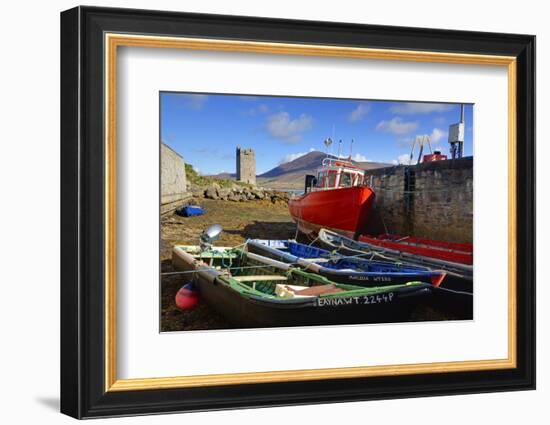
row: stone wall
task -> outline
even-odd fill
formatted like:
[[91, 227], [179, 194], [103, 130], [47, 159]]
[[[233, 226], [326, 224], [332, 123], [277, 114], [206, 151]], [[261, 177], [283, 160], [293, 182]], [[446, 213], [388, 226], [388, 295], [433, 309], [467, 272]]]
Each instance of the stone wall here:
[[473, 238], [473, 157], [461, 158], [463, 159], [428, 162], [413, 166], [398, 166], [366, 171], [366, 182], [374, 189], [376, 196], [374, 213], [367, 232], [372, 234], [388, 232], [450, 241], [471, 243]]
[[161, 160], [161, 213], [169, 211], [177, 207], [191, 196], [187, 191], [187, 187], [184, 158], [177, 153], [168, 146], [162, 143], [160, 152]]
[[256, 183], [256, 172], [255, 151], [252, 149], [243, 149], [237, 146], [236, 151], [236, 180], [242, 182], [255, 185]]

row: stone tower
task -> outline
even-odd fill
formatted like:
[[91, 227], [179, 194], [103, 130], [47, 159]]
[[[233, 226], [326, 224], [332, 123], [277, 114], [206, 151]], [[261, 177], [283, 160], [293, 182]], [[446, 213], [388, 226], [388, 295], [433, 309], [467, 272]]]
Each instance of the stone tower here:
[[238, 146], [236, 149], [236, 180], [242, 182], [255, 185], [256, 183], [256, 173], [255, 156], [255, 152], [252, 148], [246, 149], [242, 149]]

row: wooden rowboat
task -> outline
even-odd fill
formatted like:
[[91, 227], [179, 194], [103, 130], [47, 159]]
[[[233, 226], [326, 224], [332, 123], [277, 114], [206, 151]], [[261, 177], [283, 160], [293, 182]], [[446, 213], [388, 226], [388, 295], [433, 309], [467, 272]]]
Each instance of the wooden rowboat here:
[[252, 240], [247, 242], [246, 247], [247, 251], [255, 253], [287, 263], [294, 264], [308, 271], [317, 273], [335, 282], [346, 283], [367, 287], [407, 283], [411, 281], [419, 281], [430, 283], [435, 286], [439, 286], [445, 277], [446, 273], [440, 270], [432, 270], [426, 267], [405, 264], [399, 261], [387, 261], [371, 259], [369, 255], [362, 253], [352, 256], [344, 256], [324, 249], [290, 240], [279, 241], [279, 247], [275, 249], [273, 241]]
[[295, 268], [287, 264], [239, 249], [210, 248], [202, 251], [198, 246], [174, 246], [172, 253], [172, 264], [175, 269], [182, 272], [186, 282], [192, 281], [199, 289], [202, 298], [230, 322], [240, 327], [277, 327], [315, 325], [401, 322], [409, 319], [412, 311], [419, 302], [432, 296], [432, 284], [420, 282], [366, 288], [357, 285], [336, 283], [320, 275]]

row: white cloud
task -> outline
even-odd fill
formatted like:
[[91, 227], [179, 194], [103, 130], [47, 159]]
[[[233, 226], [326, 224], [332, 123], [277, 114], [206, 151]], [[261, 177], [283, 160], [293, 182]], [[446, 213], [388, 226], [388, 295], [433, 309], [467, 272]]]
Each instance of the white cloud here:
[[410, 136], [406, 137], [404, 137], [398, 138], [396, 140], [397, 146], [400, 148], [408, 147], [410, 148], [415, 138]]
[[365, 102], [360, 102], [356, 107], [349, 115], [348, 117], [348, 121], [352, 122], [356, 122], [361, 120], [367, 115], [371, 108], [370, 104], [369, 104]]
[[403, 155], [399, 155], [397, 159], [392, 160], [392, 164], [397, 165], [412, 165], [416, 164], [416, 159], [410, 159], [410, 154], [401, 154]]
[[184, 94], [182, 95], [181, 95], [185, 100], [188, 107], [195, 110], [200, 110], [208, 100], [208, 95], [198, 94]]
[[404, 121], [399, 117], [394, 117], [393, 119], [389, 120], [380, 121], [376, 128], [377, 130], [389, 133], [396, 135], [403, 135], [412, 132], [418, 128], [418, 122], [408, 122]]
[[443, 116], [438, 116], [434, 118], [433, 121], [436, 125], [445, 125], [443, 124], [447, 123], [447, 119]]
[[279, 165], [290, 162], [303, 156], [315, 150], [314, 148], [310, 148], [310, 150], [306, 152], [293, 153], [285, 155], [279, 162]]
[[302, 134], [312, 128], [313, 120], [309, 115], [303, 114], [292, 120], [288, 112], [279, 112], [268, 117], [266, 124], [266, 128], [270, 135], [275, 138], [288, 143], [298, 143], [302, 138]]
[[400, 103], [395, 105], [390, 108], [390, 111], [396, 114], [410, 115], [417, 114], [439, 113], [448, 111], [452, 109], [452, 105], [446, 104], [431, 103], [409, 102], [404, 103]]
[[372, 161], [365, 156], [361, 154], [357, 153], [353, 155], [352, 156], [352, 160], [358, 162], [369, 162]]
[[185, 97], [187, 106], [192, 109], [198, 110], [202, 108], [207, 101], [209, 97], [205, 94], [184, 94], [183, 96]]
[[430, 135], [430, 141], [431, 143], [435, 143], [439, 142], [442, 138], [447, 136], [447, 133], [440, 129], [436, 128], [435, 127], [432, 131], [432, 132]]
[[265, 104], [261, 104], [256, 107], [251, 108], [244, 113], [246, 115], [251, 116], [255, 116], [259, 114], [267, 114], [270, 110], [269, 106]]

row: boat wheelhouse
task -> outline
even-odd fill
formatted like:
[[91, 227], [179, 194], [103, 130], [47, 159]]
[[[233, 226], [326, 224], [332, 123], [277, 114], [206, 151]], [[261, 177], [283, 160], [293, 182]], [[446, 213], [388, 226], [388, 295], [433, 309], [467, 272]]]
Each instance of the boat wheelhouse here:
[[326, 190], [350, 187], [359, 186], [363, 185], [364, 181], [364, 171], [357, 167], [352, 161], [326, 157], [322, 162], [322, 166], [317, 170], [316, 183], [310, 190]]

